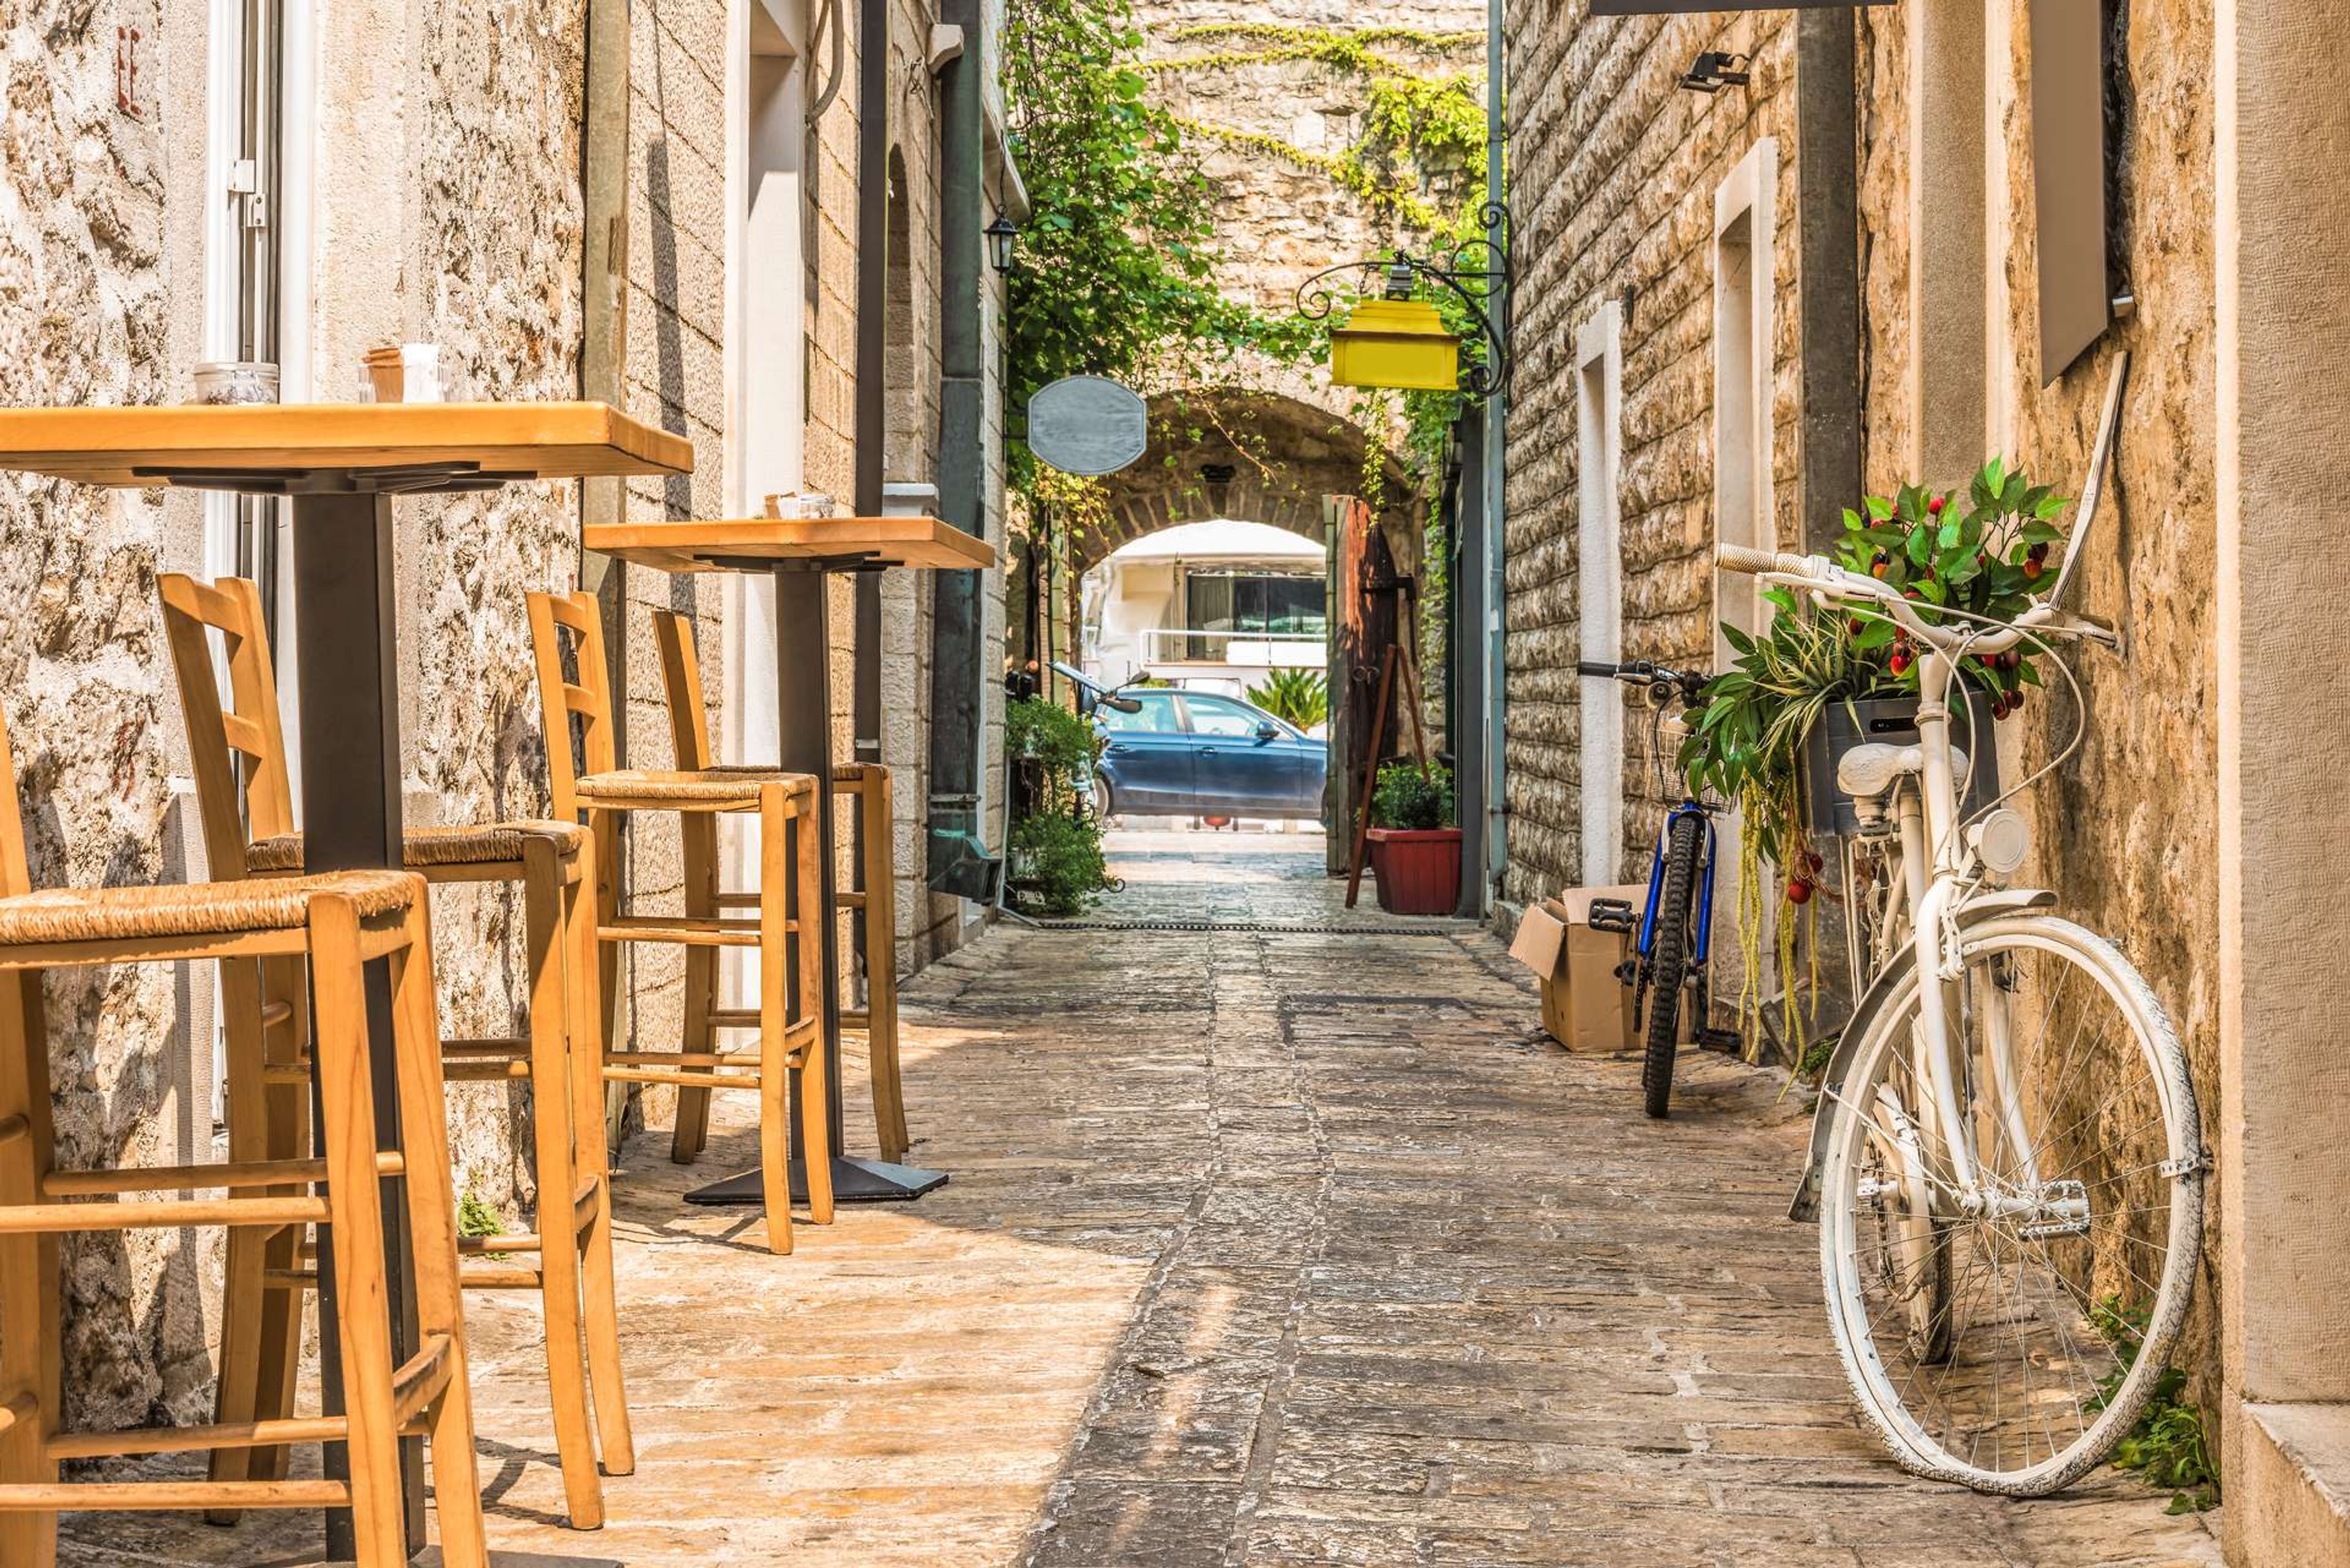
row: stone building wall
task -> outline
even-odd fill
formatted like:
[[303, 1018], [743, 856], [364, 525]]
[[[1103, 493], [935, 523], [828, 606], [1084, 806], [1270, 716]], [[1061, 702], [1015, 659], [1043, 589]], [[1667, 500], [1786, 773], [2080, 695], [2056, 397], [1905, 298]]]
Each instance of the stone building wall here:
[[[2019, 1], [1994, 9], [1985, 86], [1995, 137], [1987, 151], [1992, 298], [2007, 302], [1987, 323], [1991, 415], [1985, 442], [2063, 493], [2078, 493], [2116, 351], [2130, 353], [2129, 379], [2101, 515], [2083, 554], [2070, 607], [2122, 628], [2125, 655], [2083, 649], [2064, 656], [2085, 690], [2088, 730], [2079, 753], [2057, 774], [2014, 802], [2033, 821], [2037, 849], [2018, 881], [2059, 888], [2064, 912], [2115, 939], [2154, 985], [2186, 1042], [2208, 1130], [2218, 1113], [2219, 826], [2216, 642], [2215, 317], [2212, 9], [2206, 0], [2143, 0], [2128, 8], [2126, 72], [2136, 106], [2120, 132], [2127, 240], [2122, 253], [2136, 309], [2050, 385], [2041, 384], [2027, 5]], [[1868, 483], [1880, 493], [1903, 477], [1914, 435], [1902, 386], [1912, 354], [1904, 270], [1921, 237], [1907, 233], [1906, 201], [1917, 169], [1906, 130], [1909, 72], [1905, 27], [1896, 12], [1861, 13], [1863, 281], [1868, 375], [1864, 389]], [[2003, 728], [2001, 761], [2010, 782], [2043, 766], [2079, 722], [2067, 699], [2053, 691]], [[2204, 1289], [2182, 1355], [2204, 1374], [2213, 1293]], [[2219, 1256], [2218, 1206], [2206, 1205], [2206, 1254]]]
[[[1623, 702], [1621, 689], [1579, 679], [1577, 337], [1606, 304], [1623, 314], [1620, 507], [1622, 654], [1706, 669], [1713, 659], [1714, 192], [1761, 140], [1774, 139], [1777, 157], [1770, 465], [1777, 534], [1791, 543], [1797, 533], [1798, 389], [1793, 20], [1787, 12], [1597, 19], [1573, 6], [1517, 11], [1511, 19], [1508, 111], [1517, 278], [1513, 320], [1517, 363], [1509, 417], [1505, 535], [1507, 869], [1502, 897], [1517, 907], [1584, 880], [1581, 732], [1585, 702]], [[1627, 805], [1613, 880], [1638, 865], [1661, 825], [1644, 711], [1627, 712], [1623, 772]], [[1751, 55], [1752, 83], [1709, 96], [1677, 87], [1698, 53], [1708, 48]]]

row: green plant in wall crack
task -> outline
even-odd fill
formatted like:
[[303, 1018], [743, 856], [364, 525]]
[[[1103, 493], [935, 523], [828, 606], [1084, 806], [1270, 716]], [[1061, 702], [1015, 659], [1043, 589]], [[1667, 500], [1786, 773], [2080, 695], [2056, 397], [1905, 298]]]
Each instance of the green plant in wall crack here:
[[484, 1202], [474, 1190], [469, 1189], [459, 1198], [457, 1225], [459, 1237], [474, 1240], [499, 1236], [504, 1232], [504, 1226], [496, 1210]]
[[[2184, 1398], [2188, 1374], [2173, 1366], [2165, 1370], [2138, 1423], [2116, 1449], [2113, 1462], [2117, 1469], [2137, 1472], [2150, 1486], [2173, 1491], [2168, 1513], [2202, 1512], [2220, 1500], [2220, 1471], [2208, 1440], [2200, 1412]], [[2118, 1368], [2099, 1382], [2097, 1396], [2087, 1403], [2089, 1411], [2103, 1410], [2118, 1393], [2141, 1348], [2148, 1315], [2145, 1306], [2126, 1307], [2118, 1295], [2110, 1295], [2091, 1305], [2090, 1322], [2119, 1357]]]

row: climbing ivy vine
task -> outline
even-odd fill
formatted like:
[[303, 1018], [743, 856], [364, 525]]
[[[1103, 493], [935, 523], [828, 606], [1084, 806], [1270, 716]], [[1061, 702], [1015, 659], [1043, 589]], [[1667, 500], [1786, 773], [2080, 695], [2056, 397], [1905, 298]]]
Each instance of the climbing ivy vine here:
[[[1011, 0], [1006, 22], [1006, 94], [1014, 148], [1033, 204], [1017, 267], [1009, 281], [1009, 403], [1021, 410], [1035, 389], [1064, 376], [1089, 372], [1133, 381], [1210, 382], [1244, 349], [1295, 361], [1314, 341], [1305, 324], [1264, 316], [1227, 296], [1216, 285], [1214, 193], [1176, 116], [1147, 99], [1140, 56], [1144, 39], [1125, 0]], [[1014, 488], [1032, 493], [1036, 467], [1015, 430], [1010, 478]]]

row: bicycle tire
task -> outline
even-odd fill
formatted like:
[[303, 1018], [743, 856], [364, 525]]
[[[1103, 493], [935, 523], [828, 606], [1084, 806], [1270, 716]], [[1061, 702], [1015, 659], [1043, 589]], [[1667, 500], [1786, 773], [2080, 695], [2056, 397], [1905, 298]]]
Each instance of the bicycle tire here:
[[1642, 1080], [1646, 1114], [1659, 1120], [1669, 1115], [1672, 1078], [1677, 1052], [1681, 993], [1687, 971], [1690, 937], [1690, 911], [1700, 853], [1706, 825], [1701, 816], [1692, 813], [1675, 817], [1669, 829], [1666, 859], [1648, 966], [1650, 971]]
[[[2203, 1190], [2199, 1118], [2181, 1042], [2143, 976], [2106, 940], [2056, 916], [1999, 916], [1965, 928], [1960, 950], [1968, 988], [1990, 986], [2070, 1022], [2064, 1044], [2026, 1025], [2012, 1037], [2033, 1042], [2034, 1055], [2019, 1061], [2018, 1136], [2002, 1141], [1999, 1105], [1960, 1106], [1962, 1120], [1991, 1131], [1975, 1151], [1990, 1190], [2024, 1193], [2011, 1148], [2029, 1149], [2047, 1192], [2079, 1202], [2075, 1231], [1983, 1213], [1948, 1220], [1934, 1266], [1948, 1300], [1949, 1344], [1922, 1349], [1901, 1308], [1870, 1278], [1872, 1205], [1864, 1195], [1869, 1147], [1883, 1137], [1880, 1085], [1899, 1097], [1898, 1056], [1911, 1049], [1918, 986], [1914, 971], [1903, 976], [1875, 1018], [1836, 1093], [1824, 1165], [1820, 1255], [1831, 1327], [1861, 1412], [1898, 1463], [1914, 1473], [2004, 1496], [2041, 1496], [2062, 1489], [2108, 1459], [2153, 1397], [2189, 1308], [2199, 1256]], [[2129, 1035], [2104, 1056], [2107, 1012]], [[2133, 1344], [2123, 1349], [2108, 1326], [2126, 1309]], [[1972, 1060], [1987, 1060], [1970, 1023], [1960, 1044]], [[2099, 1023], [2089, 1054], [2077, 1050], [2090, 1019]], [[2102, 1096], [2085, 1112], [2079, 1096]]]

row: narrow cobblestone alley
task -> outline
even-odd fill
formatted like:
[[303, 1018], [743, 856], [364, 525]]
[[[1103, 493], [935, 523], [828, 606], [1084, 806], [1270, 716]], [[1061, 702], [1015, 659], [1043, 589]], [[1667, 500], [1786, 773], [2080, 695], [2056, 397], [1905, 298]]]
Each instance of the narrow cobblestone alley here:
[[[910, 984], [907, 1079], [919, 1160], [952, 1171], [951, 1183], [916, 1205], [844, 1209], [831, 1230], [803, 1226], [795, 1257], [767, 1257], [749, 1214], [681, 1209], [681, 1190], [751, 1155], [740, 1123], [691, 1172], [666, 1162], [666, 1134], [637, 1141], [623, 1179], [622, 1302], [638, 1427], [638, 1473], [608, 1482], [608, 1526], [592, 1536], [565, 1531], [524, 1299], [475, 1297], [484, 1469], [502, 1568], [719, 1563], [1183, 1568], [1237, 1565], [1591, 1564], [1593, 1568], [2135, 1568], [2219, 1561], [2203, 1520], [2164, 1518], [2162, 1497], [2109, 1470], [2065, 1499], [2021, 1506], [1908, 1480], [1877, 1453], [1853, 1417], [1819, 1306], [1812, 1233], [1782, 1219], [1804, 1124], [1776, 1081], [1708, 1055], [1689, 1061], [1671, 1123], [1641, 1119], [1633, 1061], [1569, 1057], [1537, 1033], [1532, 986], [1489, 933], [1448, 921], [1390, 931], [1001, 930]], [[1242, 900], [1294, 927], [1326, 921], [1338, 901], [1313, 837], [1113, 835], [1130, 887], [1101, 920], [1170, 919], [1191, 897]], [[315, 1520], [243, 1526], [86, 1517], [71, 1522], [68, 1564], [301, 1563]]]

